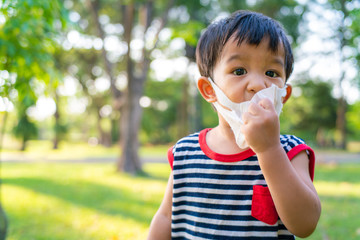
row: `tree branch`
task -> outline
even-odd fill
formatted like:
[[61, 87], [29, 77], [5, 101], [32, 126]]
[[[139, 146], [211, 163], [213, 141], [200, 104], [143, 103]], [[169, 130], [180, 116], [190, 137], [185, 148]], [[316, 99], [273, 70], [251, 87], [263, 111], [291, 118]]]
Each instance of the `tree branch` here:
[[174, 4], [174, 0], [169, 0], [168, 3], [168, 4], [161, 18], [160, 17], [160, 22], [161, 22], [160, 26], [157, 31], [155, 35], [155, 42], [154, 46], [150, 49], [147, 51], [150, 52], [156, 48], [158, 43], [159, 37], [159, 35], [162, 29], [166, 26], [168, 19], [168, 14], [171, 8]]
[[[104, 61], [105, 69], [105, 70], [108, 75], [110, 79], [110, 85], [112, 94], [115, 101], [114, 102], [119, 102], [122, 95], [121, 91], [116, 88], [115, 82], [116, 80], [113, 71], [113, 64], [109, 61], [107, 57], [107, 53], [104, 45], [102, 48], [102, 56]], [[88, 0], [87, 3], [89, 9], [92, 15], [93, 20], [96, 25], [96, 28], [98, 33], [98, 37], [105, 43], [105, 33], [99, 21], [99, 14], [98, 14], [100, 7], [100, 1], [98, 0]], [[120, 107], [118, 103], [116, 103], [116, 108]]]

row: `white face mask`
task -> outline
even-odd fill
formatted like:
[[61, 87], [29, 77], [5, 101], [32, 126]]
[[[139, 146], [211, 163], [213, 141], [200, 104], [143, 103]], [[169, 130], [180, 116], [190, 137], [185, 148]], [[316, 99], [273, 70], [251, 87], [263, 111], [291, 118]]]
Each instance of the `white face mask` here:
[[283, 105], [282, 101], [282, 97], [286, 97], [286, 85], [284, 88], [280, 88], [274, 84], [270, 87], [262, 90], [258, 92], [253, 96], [251, 100], [239, 103], [235, 103], [231, 101], [213, 81], [210, 78], [209, 80], [215, 92], [218, 101], [213, 104], [217, 110], [228, 123], [233, 131], [237, 144], [240, 148], [244, 148], [248, 147], [243, 134], [240, 129], [240, 127], [243, 123], [242, 118], [242, 114], [248, 111], [248, 108], [251, 102], [255, 103], [259, 103], [261, 99], [267, 98], [274, 104], [275, 110], [278, 116], [280, 115]]

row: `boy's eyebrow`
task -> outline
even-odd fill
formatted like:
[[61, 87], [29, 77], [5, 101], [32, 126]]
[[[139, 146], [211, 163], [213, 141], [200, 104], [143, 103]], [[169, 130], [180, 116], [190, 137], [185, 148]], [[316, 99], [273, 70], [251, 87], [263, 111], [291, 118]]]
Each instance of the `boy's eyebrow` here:
[[228, 63], [234, 60], [241, 60], [244, 58], [240, 55], [238, 54], [234, 54], [230, 56], [226, 61]]
[[[238, 60], [242, 60], [246, 58], [247, 57], [244, 57], [238, 54], [234, 54], [230, 56], [226, 61], [228, 63], [232, 62], [230, 61]], [[284, 67], [284, 60], [280, 57], [272, 57], [274, 58], [270, 61], [275, 64], [281, 65], [281, 67]]]
[[276, 64], [281, 65], [281, 67], [284, 67], [284, 60], [280, 57], [274, 57], [272, 61], [272, 62]]

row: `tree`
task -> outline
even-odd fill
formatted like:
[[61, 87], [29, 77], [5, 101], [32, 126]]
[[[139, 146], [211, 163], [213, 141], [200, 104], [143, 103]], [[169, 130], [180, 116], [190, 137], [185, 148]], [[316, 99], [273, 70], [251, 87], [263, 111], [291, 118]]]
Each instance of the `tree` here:
[[[114, 22], [120, 23], [123, 30], [123, 36], [119, 36], [127, 46], [127, 50], [123, 60], [112, 62], [109, 58], [109, 53], [104, 46], [101, 50], [104, 70], [110, 80], [112, 101], [113, 109], [121, 112], [121, 126], [120, 130], [122, 155], [118, 163], [118, 170], [134, 173], [141, 171], [141, 165], [138, 154], [138, 134], [142, 112], [139, 101], [143, 94], [144, 90], [144, 85], [149, 71], [151, 59], [150, 55], [152, 51], [156, 46], [158, 35], [165, 25], [167, 20], [169, 10], [174, 1], [158, 1], [155, 5], [153, 0], [143, 1], [128, 1], [121, 4], [117, 4], [111, 1], [89, 0], [86, 3], [92, 18], [88, 20], [96, 27], [89, 30], [105, 43], [107, 39], [107, 34], [104, 29], [105, 25], [100, 22], [100, 16], [108, 16]], [[120, 91], [116, 86], [116, 75], [122, 71], [118, 69], [116, 64], [121, 62], [124, 63], [127, 80], [127, 86], [125, 91]], [[131, 43], [134, 40], [142, 43], [142, 47], [136, 49], [139, 58], [133, 58], [134, 51]], [[152, 35], [151, 39], [147, 36], [145, 35]], [[117, 8], [117, 12], [113, 11]]]
[[184, 81], [179, 81], [171, 79], [168, 79], [162, 82], [155, 80], [149, 79], [146, 84], [145, 91], [145, 96], [147, 97], [142, 98], [144, 109], [144, 116], [142, 120], [141, 126], [143, 134], [142, 134], [144, 142], [152, 144], [166, 144], [175, 141], [178, 137], [178, 123], [177, 119], [179, 112], [179, 105], [181, 104], [182, 96], [182, 91], [175, 91], [181, 88]]
[[[347, 104], [344, 93], [343, 86], [342, 86], [345, 79], [345, 70], [343, 67], [342, 70], [341, 75], [338, 81], [338, 87], [340, 90], [340, 95], [338, 99], [337, 116], [336, 124], [337, 142], [338, 147], [343, 148], [341, 149], [346, 149], [346, 118]], [[331, 1], [330, 4], [337, 10], [342, 13], [339, 24], [337, 30], [337, 35], [339, 44], [338, 46], [341, 56], [341, 61], [342, 63], [346, 61], [346, 58], [344, 54], [344, 50], [347, 45], [349, 45], [348, 40], [345, 36], [347, 29], [345, 23], [345, 19], [348, 19], [349, 13], [345, 5], [346, 1], [344, 0], [338, 1]]]
[[[138, 153], [139, 142], [138, 139], [138, 135], [142, 113], [142, 109], [139, 103], [144, 91], [144, 84], [147, 78], [150, 66], [151, 59], [150, 54], [155, 49], [159, 34], [166, 24], [168, 17], [168, 13], [173, 4], [173, 0], [167, 1], [162, 8], [162, 13], [158, 12], [159, 16], [157, 20], [159, 21], [159, 25], [156, 29], [153, 40], [152, 38], [153, 43], [148, 49], [146, 46], [146, 34], [152, 25], [155, 19], [156, 7], [153, 0], [149, 0], [135, 8], [136, 2], [133, 2], [126, 6], [124, 6], [124, 11], [126, 18], [124, 22], [124, 29], [125, 40], [128, 46], [128, 51], [126, 55], [128, 84], [124, 105], [122, 109], [121, 134], [122, 155], [118, 164], [118, 169], [128, 172], [133, 172], [141, 171], [141, 165]], [[134, 25], [134, 19], [135, 9], [138, 9], [139, 23], [142, 29], [142, 34], [144, 45], [141, 50], [141, 57], [139, 61], [135, 62], [131, 57], [131, 36]]]
[[[14, 1], [2, 0], [0, 4], [0, 67], [6, 76], [0, 86], [0, 92], [2, 97], [6, 97], [15, 102], [23, 102], [28, 95], [28, 91], [32, 86], [31, 81], [35, 78], [48, 84], [55, 72], [53, 67], [52, 54], [55, 41], [54, 37], [59, 30], [65, 25], [65, 13], [60, 1], [30, 1], [22, 0]], [[1, 214], [1, 224], [5, 224], [1, 226], [0, 234], [0, 239], [4, 239], [6, 235], [6, 224], [4, 214]], [[22, 107], [21, 117], [21, 125], [33, 126], [28, 120], [26, 114], [26, 109]], [[17, 132], [23, 135], [25, 141], [28, 136], [28, 132]]]
[[[202, 29], [221, 12], [232, 11], [237, 8], [244, 8], [248, 7], [245, 1], [176, 1], [132, 0], [119, 3], [111, 0], [87, 0], [85, 9], [81, 3], [73, 1], [69, 9], [72, 13], [80, 15], [75, 22], [79, 25], [73, 29], [83, 36], [101, 42], [100, 53], [97, 59], [101, 59], [101, 63], [95, 63], [103, 69], [104, 75], [110, 82], [110, 90], [100, 96], [110, 96], [113, 112], [120, 112], [120, 130], [122, 154], [116, 167], [120, 170], [134, 173], [142, 170], [138, 154], [139, 141], [138, 136], [140, 123], [143, 111], [138, 102], [144, 93], [144, 89], [150, 69], [150, 64], [157, 52], [162, 51], [165, 45], [159, 46], [159, 35], [165, 27], [171, 28], [172, 36], [171, 40], [177, 38], [183, 38], [186, 42], [184, 52], [190, 63], [195, 60], [195, 47]], [[295, 43], [297, 33], [294, 29], [298, 21], [301, 17], [302, 11], [293, 11], [296, 1], [288, 1], [283, 5], [288, 7], [286, 12], [274, 0], [267, 6], [272, 6], [271, 15], [278, 17], [293, 17], [287, 22]], [[182, 126], [181, 130], [185, 132], [189, 125], [187, 122], [191, 115], [188, 111], [190, 97], [184, 97], [178, 107]], [[108, 44], [109, 40], [114, 40], [119, 49], [126, 49], [114, 57], [115, 50], [109, 49]], [[119, 76], [124, 76], [128, 79], [126, 89], [120, 89], [117, 85]], [[184, 75], [183, 79], [182, 90], [184, 96], [189, 96], [189, 83]], [[252, 6], [255, 10], [261, 10], [262, 0]], [[200, 111], [196, 109], [193, 114], [197, 114], [193, 119], [200, 119], [199, 115]], [[75, 65], [80, 65], [84, 58], [77, 58]], [[84, 50], [86, 56], [93, 50]], [[195, 105], [199, 108], [200, 104], [196, 101]], [[81, 75], [76, 77], [81, 81]]]
[[[279, 20], [283, 20], [291, 35], [295, 47], [298, 35], [297, 25], [300, 21], [303, 13], [306, 7], [298, 6], [297, 1], [287, 1], [284, 5], [279, 5], [277, 1], [261, 1], [250, 7], [243, 1], [208, 1], [208, 3], [200, 1], [177, 1], [175, 6], [171, 9], [174, 13], [178, 12], [178, 17], [171, 17], [168, 26], [172, 28], [173, 32], [173, 38], [179, 37], [185, 39], [185, 55], [190, 61], [194, 61], [195, 46], [200, 35], [202, 28], [215, 18], [221, 11], [232, 11], [235, 9], [247, 8], [259, 11], [268, 11], [264, 13]], [[130, 50], [127, 54], [127, 71], [129, 83], [129, 97], [133, 93], [137, 92], [137, 97], [127, 98], [122, 114], [126, 117], [135, 114], [132, 119], [136, 119], [136, 115], [140, 118], [132, 106], [137, 106], [140, 114], [141, 108], [137, 105], [143, 91], [141, 86], [144, 81], [135, 80], [145, 79], [151, 59], [146, 56], [150, 56], [151, 50], [147, 51], [145, 47], [142, 55], [145, 61], [140, 66], [145, 66], [142, 77], [138, 78], [129, 74], [136, 72], [136, 69], [132, 70], [133, 63], [130, 56]], [[137, 121], [123, 121], [122, 130], [122, 134], [129, 130], [133, 135], [133, 140], [137, 137], [136, 133], [139, 128], [133, 128], [134, 125], [138, 125]], [[123, 144], [122, 149], [126, 151], [125, 155], [132, 156], [130, 152], [136, 152], [137, 145], [131, 144]], [[123, 159], [132, 159], [136, 162], [127, 167], [124, 164], [124, 169], [136, 169], [138, 165], [138, 157], [125, 158], [123, 154]], [[180, 106], [179, 112], [184, 112], [188, 105], [188, 97], [186, 97]], [[127, 19], [132, 19], [134, 13], [133, 6], [130, 4], [127, 9], [130, 13]], [[188, 81], [183, 84], [185, 96], [188, 91]], [[145, 7], [147, 13], [153, 4], [150, 0]], [[167, 12], [169, 11], [171, 4], [168, 5], [162, 19], [167, 19]], [[129, 39], [126, 24], [125, 20], [125, 39]], [[184, 131], [186, 128], [186, 124], [182, 124]], [[201, 112], [197, 108], [196, 113]], [[190, 17], [186, 18], [186, 13]], [[182, 118], [187, 118], [185, 114]], [[144, 16], [150, 16], [145, 13]], [[131, 50], [130, 45], [127, 47]], [[297, 6], [296, 10], [292, 10]], [[141, 25], [146, 27], [146, 24]], [[158, 28], [160, 31], [162, 28]]]
[[[358, 59], [360, 59], [360, 53], [358, 46], [360, 33], [358, 25], [359, 19], [360, 21], [359, 1], [355, 0], [340, 0], [318, 1], [314, 0], [309, 2], [309, 9], [317, 9], [316, 12], [311, 12], [319, 19], [327, 23], [329, 33], [323, 37], [322, 41], [327, 43], [331, 42], [337, 47], [333, 47], [327, 52], [322, 52], [324, 56], [330, 57], [339, 62], [340, 70], [336, 77], [332, 79], [335, 83], [335, 89], [337, 92], [338, 105], [337, 103], [337, 115], [335, 135], [336, 146], [345, 150], [347, 141], [347, 121], [346, 116], [348, 103], [347, 102], [348, 97], [346, 95], [345, 85], [359, 86], [359, 74], [354, 77], [349, 75], [350, 69], [359, 73], [360, 65]], [[324, 11], [328, 14], [323, 14]]]
[[[36, 93], [30, 88], [37, 88], [36, 82], [41, 82], [47, 85], [51, 82], [57, 80], [57, 74], [54, 66], [53, 55], [56, 43], [55, 38], [58, 31], [60, 31], [65, 24], [64, 10], [60, 2], [56, 1], [45, 2], [43, 1], [30, 1], [21, 0], [17, 1], [2, 1], [1, 8], [1, 15], [5, 21], [0, 26], [0, 69], [6, 72], [9, 77], [4, 79], [4, 83], [0, 87], [0, 91], [2, 95], [8, 97], [15, 102], [23, 102], [26, 95], [30, 97], [29, 92], [32, 91], [31, 97], [36, 101]], [[20, 108], [23, 112], [19, 114], [23, 120], [27, 119], [26, 114], [26, 108]], [[18, 134], [22, 134], [21, 130]], [[28, 139], [24, 135], [24, 139]]]
[[30, 94], [29, 94], [24, 97], [23, 96], [22, 102], [18, 105], [17, 109], [18, 113], [18, 122], [15, 126], [13, 130], [15, 136], [21, 139], [22, 143], [21, 148], [22, 151], [25, 151], [27, 141], [37, 136], [37, 128], [35, 124], [30, 120], [28, 115], [27, 115], [26, 111], [30, 106], [34, 105], [34, 98], [32, 98]]
[[333, 139], [332, 132], [336, 124], [336, 111], [337, 101], [332, 95], [332, 87], [330, 83], [325, 82], [318, 80], [314, 81], [308, 78], [304, 78], [307, 80], [303, 83], [299, 83], [294, 86], [294, 96], [290, 98], [284, 106], [283, 113], [280, 115], [281, 119], [281, 130], [285, 132], [293, 132], [298, 136], [308, 140], [309, 141], [316, 141], [319, 146], [323, 147], [328, 146], [332, 146]]

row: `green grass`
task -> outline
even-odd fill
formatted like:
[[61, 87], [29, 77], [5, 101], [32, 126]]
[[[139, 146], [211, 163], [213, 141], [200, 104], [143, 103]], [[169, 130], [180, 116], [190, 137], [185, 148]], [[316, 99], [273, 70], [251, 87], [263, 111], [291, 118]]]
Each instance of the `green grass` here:
[[3, 205], [10, 222], [8, 240], [33, 239], [39, 240], [76, 239], [145, 239], [149, 224], [162, 198], [166, 185], [169, 169], [165, 164], [153, 164], [145, 166], [145, 170], [150, 173], [147, 177], [134, 177], [124, 174], [115, 174], [115, 167], [111, 164], [46, 164], [42, 163], [26, 164], [17, 164], [7, 163], [2, 166], [2, 174], [3, 180], [2, 193]]
[[[114, 164], [107, 163], [97, 164], [37, 163], [28, 164], [22, 163], [2, 163], [2, 202], [10, 221], [8, 240], [47, 239], [58, 240], [62, 239], [73, 240], [93, 240], [145, 239], [150, 222], [161, 201], [166, 185], [169, 172], [168, 164], [145, 164], [145, 169], [147, 176], [138, 177], [116, 173]], [[347, 165], [320, 165], [316, 166], [315, 184], [322, 202], [322, 215], [316, 231], [309, 239], [348, 239], [360, 239], [360, 177], [359, 179], [360, 165]]]
[[315, 185], [321, 200], [322, 206], [322, 214], [316, 232], [310, 239], [360, 239], [360, 220], [359, 216], [360, 212], [360, 164], [356, 165], [345, 164], [343, 165], [326, 165], [316, 166]]

